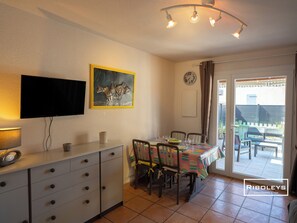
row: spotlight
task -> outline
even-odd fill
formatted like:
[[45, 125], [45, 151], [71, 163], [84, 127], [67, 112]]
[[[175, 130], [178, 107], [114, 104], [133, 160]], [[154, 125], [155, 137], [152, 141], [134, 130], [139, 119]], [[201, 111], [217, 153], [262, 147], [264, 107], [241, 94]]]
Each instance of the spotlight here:
[[172, 18], [170, 14], [166, 11], [168, 23], [166, 28], [171, 29], [169, 28], [173, 28], [176, 24], [176, 23]]
[[210, 25], [213, 27], [215, 27], [215, 23], [219, 21], [222, 17], [221, 16], [221, 11], [217, 19], [215, 19], [211, 17], [209, 19]]
[[243, 30], [243, 24], [241, 24], [241, 26], [236, 32], [232, 34], [235, 38], [239, 39], [240, 35]]
[[196, 10], [196, 8], [194, 5], [194, 9], [193, 14], [190, 19], [191, 24], [192, 23], [196, 23], [199, 22], [199, 16]]

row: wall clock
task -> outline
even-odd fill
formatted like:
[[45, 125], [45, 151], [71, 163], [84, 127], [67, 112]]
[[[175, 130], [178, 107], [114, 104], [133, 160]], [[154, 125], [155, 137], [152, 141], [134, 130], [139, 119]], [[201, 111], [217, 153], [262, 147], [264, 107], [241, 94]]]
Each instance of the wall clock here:
[[195, 73], [196, 72], [191, 71], [186, 73], [185, 72], [183, 79], [185, 83], [185, 84], [189, 85], [193, 85], [196, 81], [197, 77]]

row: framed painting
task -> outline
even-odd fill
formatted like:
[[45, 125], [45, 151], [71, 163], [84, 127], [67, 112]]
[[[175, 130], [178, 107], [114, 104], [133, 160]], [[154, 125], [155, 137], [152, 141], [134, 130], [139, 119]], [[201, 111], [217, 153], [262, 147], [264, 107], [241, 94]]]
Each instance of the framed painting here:
[[117, 69], [91, 64], [90, 69], [90, 109], [103, 108], [134, 108], [135, 81], [135, 74], [134, 72]]

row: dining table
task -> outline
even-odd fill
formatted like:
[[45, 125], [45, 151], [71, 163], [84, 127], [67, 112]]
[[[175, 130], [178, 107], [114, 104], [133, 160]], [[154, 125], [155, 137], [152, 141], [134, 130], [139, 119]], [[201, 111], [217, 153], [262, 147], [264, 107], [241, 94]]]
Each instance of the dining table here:
[[[189, 188], [189, 192], [186, 200], [188, 201], [201, 191], [205, 186], [203, 182], [208, 175], [208, 168], [211, 164], [217, 160], [225, 157], [222, 151], [219, 146], [205, 143], [191, 144], [186, 142], [182, 142], [176, 145], [178, 147], [180, 155], [179, 158], [180, 167], [180, 171], [184, 174], [188, 175], [190, 178]], [[166, 139], [161, 138], [157, 139], [146, 140], [150, 143], [151, 149], [151, 155], [153, 163], [159, 163], [157, 148], [157, 143], [168, 143]], [[130, 155], [130, 160], [135, 164], [134, 155]]]

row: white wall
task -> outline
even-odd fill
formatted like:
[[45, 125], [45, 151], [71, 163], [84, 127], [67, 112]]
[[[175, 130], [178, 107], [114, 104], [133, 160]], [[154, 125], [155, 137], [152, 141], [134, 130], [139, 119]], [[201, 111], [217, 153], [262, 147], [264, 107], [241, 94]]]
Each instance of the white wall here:
[[[66, 24], [44, 17], [40, 17], [5, 5], [0, 3], [0, 127], [13, 127], [18, 126], [22, 127], [22, 143], [21, 150], [24, 154], [41, 151], [44, 134], [44, 119], [40, 118], [20, 120], [20, 75], [24, 74], [82, 80], [87, 81], [85, 115], [79, 116], [56, 117], [52, 127], [53, 148], [60, 148], [64, 142], [79, 144], [98, 140], [98, 133], [103, 130], [108, 131], [108, 139], [120, 139], [125, 145], [125, 155], [127, 146], [131, 146], [131, 138], [148, 138], [169, 132], [172, 128], [173, 112], [173, 104], [172, 100], [174, 93], [173, 88], [166, 87], [174, 85], [174, 64], [168, 61], [149, 54]], [[131, 109], [115, 109], [93, 110], [89, 109], [89, 64], [96, 64], [109, 67], [133, 71], [136, 73], [136, 88], [135, 107]], [[130, 174], [127, 160], [125, 166], [125, 182]]]

